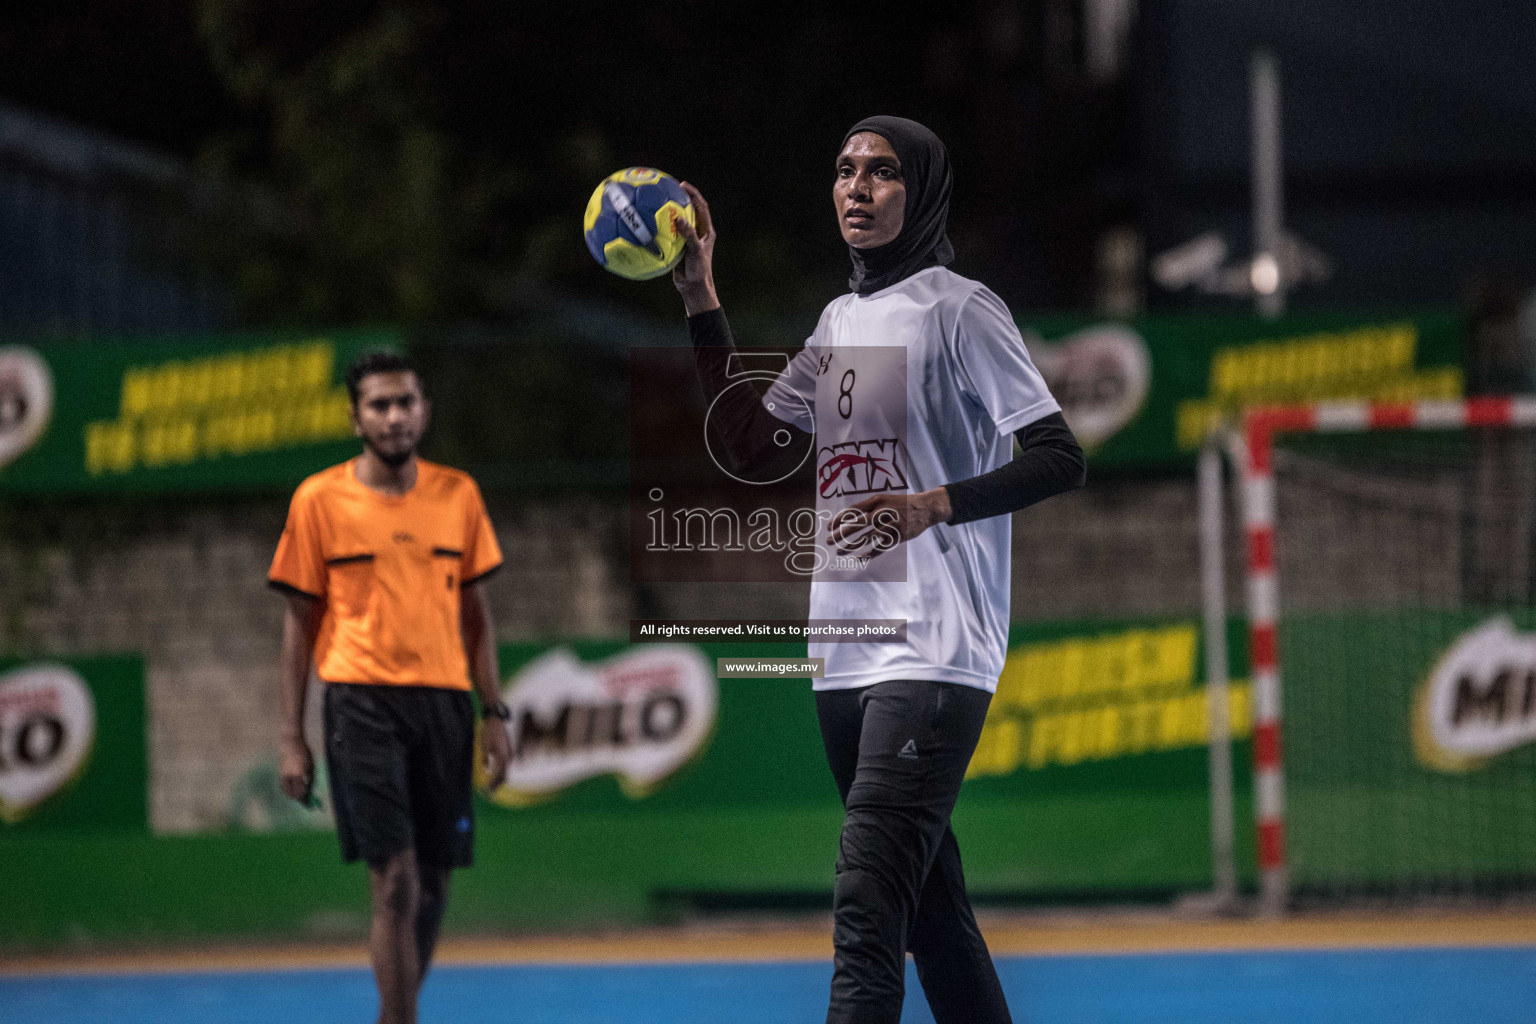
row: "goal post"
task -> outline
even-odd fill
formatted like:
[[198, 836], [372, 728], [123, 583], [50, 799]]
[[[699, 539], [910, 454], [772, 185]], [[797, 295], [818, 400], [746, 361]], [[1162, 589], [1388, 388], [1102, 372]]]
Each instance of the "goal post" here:
[[1536, 889], [1536, 693], [1536, 632], [1536, 553], [1536, 396], [1397, 404], [1337, 403], [1258, 408], [1247, 411], [1230, 441], [1240, 479], [1253, 714], [1252, 747], [1261, 913], [1281, 914], [1300, 890], [1329, 896], [1461, 894], [1496, 888]]

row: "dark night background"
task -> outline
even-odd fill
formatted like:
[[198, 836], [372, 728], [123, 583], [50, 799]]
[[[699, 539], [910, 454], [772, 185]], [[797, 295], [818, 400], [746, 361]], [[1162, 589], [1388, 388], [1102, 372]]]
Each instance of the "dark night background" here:
[[[1087, 21], [1095, 5], [1063, 0], [846, 7], [818, 4], [572, 4], [82, 0], [75, 3], [10, 3], [0, 23], [0, 99], [172, 155], [222, 190], [185, 233], [196, 261], [231, 289], [234, 322], [247, 325], [493, 320], [529, 289], [600, 298], [637, 311], [672, 317], [677, 301], [665, 282], [630, 284], [600, 272], [581, 246], [578, 217], [595, 182], [617, 167], [651, 163], [702, 187], [721, 227], [718, 271], [726, 304], [742, 314], [810, 316], [842, 287], [847, 265], [828, 201], [832, 154], [846, 126], [870, 112], [897, 112], [929, 123], [949, 144], [958, 174], [951, 225], [959, 272], [984, 279], [1018, 309], [1093, 308], [1102, 295], [1097, 255], [1106, 232], [1128, 231], [1145, 259], [1208, 228], [1224, 229], [1237, 252], [1247, 252], [1247, 52], [1261, 44], [1278, 53], [1284, 87], [1289, 226], [1328, 253], [1337, 270], [1330, 284], [1295, 293], [1296, 305], [1458, 304], [1483, 281], [1526, 281], [1536, 249], [1536, 78], [1531, 72], [1532, 16], [1495, 1], [1378, 3], [1142, 0], [1112, 62], [1094, 66]], [[1151, 308], [1236, 304], [1160, 292], [1133, 273]]]
[[[971, 891], [1018, 917], [1035, 953], [1053, 904], [1098, 947], [1124, 907], [1144, 938], [1167, 917], [1200, 942], [1272, 945], [1272, 918], [1235, 932], [1263, 848], [1289, 835], [1296, 907], [1377, 964], [1394, 934], [1422, 948], [1426, 989], [1349, 967], [1229, 968], [1204, 1020], [1241, 1018], [1234, 992], [1274, 1019], [1275, 994], [1302, 970], [1321, 977], [1296, 1006], [1378, 1003], [1380, 1021], [1430, 990], [1526, 1006], [1536, 965], [1536, 744], [1479, 773], [1433, 774], [1412, 753], [1446, 643], [1476, 622], [1536, 623], [1536, 430], [1415, 431], [1403, 444], [1335, 435], [1274, 455], [1271, 484], [1205, 489], [1191, 444], [1216, 441], [1250, 402], [1341, 399], [1386, 403], [1370, 420], [1397, 425], [1415, 396], [1536, 395], [1536, 4], [1529, 0], [947, 0], [923, 3], [433, 0], [0, 0], [0, 656], [106, 666], [98, 748], [56, 821], [0, 826], [0, 1021], [12, 1020], [12, 992], [50, 1021], [74, 998], [41, 974], [81, 974], [84, 1010], [122, 1021], [216, 1013], [217, 978], [181, 955], [250, 943], [263, 964], [289, 962], [278, 942], [312, 942], [358, 999], [367, 919], [368, 886], [310, 814], [280, 795], [278, 666], [283, 604], [264, 584], [295, 485], [352, 445], [333, 378], [297, 388], [290, 343], [333, 354], [333, 374], [365, 344], [409, 351], [435, 404], [422, 455], [470, 473], [483, 492], [509, 569], [487, 582], [509, 673], [558, 645], [586, 660], [610, 657], [637, 620], [804, 617], [806, 585], [755, 585], [728, 551], [635, 565], [654, 513], [736, 508], [743, 489], [721, 492], [683, 306], [669, 280], [628, 282], [598, 267], [582, 242], [582, 212], [595, 185], [626, 165], [654, 165], [701, 187], [719, 224], [719, 290], [750, 370], [769, 367], [764, 347], [798, 348], [849, 274], [830, 198], [834, 158], [846, 128], [874, 112], [923, 120], [949, 144], [956, 180], [950, 225], [959, 271], [1006, 300], [1067, 411], [1088, 410], [1089, 486], [1029, 509], [1010, 527], [1012, 666], [962, 821]], [[736, 680], [721, 686], [714, 744], [641, 804], [611, 778], [484, 825], [475, 873], [455, 887], [450, 934], [596, 936], [610, 959], [621, 927], [683, 924], [688, 958], [724, 934], [694, 915], [780, 942], [771, 914], [829, 909], [839, 810], [803, 682]], [[1164, 288], [1153, 277], [1159, 254], [1218, 231], [1230, 252], [1204, 285], [1241, 291], [1250, 272], [1250, 68], [1266, 49], [1280, 69], [1286, 228], [1327, 258], [1332, 273], [1284, 292], [1285, 317], [1261, 319], [1252, 298]], [[1234, 745], [1235, 800], [1211, 773], [1200, 686], [1231, 675], [1234, 726], [1276, 706], [1248, 649], [1267, 621], [1284, 659], [1286, 722], [1258, 730], [1261, 766], [1283, 734], [1288, 777], [1253, 776], [1253, 742]], [[1087, 985], [1084, 1020], [1158, 1018], [1137, 994], [1160, 988], [1187, 1020], [1195, 975], [1134, 977], [1154, 942], [1132, 937], [1118, 1003]], [[1470, 736], [1515, 734], [1509, 714], [1488, 730], [1506, 672], [1471, 694]], [[533, 1005], [500, 983], [459, 985], [483, 1020]], [[1221, 896], [1221, 803], [1231, 809], [1240, 902]], [[1199, 612], [1227, 619], [1228, 672], [1206, 660]], [[156, 946], [176, 954], [163, 1001], [138, 984]], [[273, 975], [274, 1006], [329, 1012], [289, 975]], [[816, 493], [808, 462], [764, 501], [788, 509]], [[1071, 1010], [1026, 967], [1029, 1019]], [[71, 810], [134, 792], [123, 826]], [[1276, 833], [1268, 798], [1284, 788], [1292, 815]], [[628, 973], [611, 989], [633, 1005], [645, 995]], [[1475, 421], [1525, 404], [1466, 406]], [[1472, 745], [1434, 755], [1466, 768]]]

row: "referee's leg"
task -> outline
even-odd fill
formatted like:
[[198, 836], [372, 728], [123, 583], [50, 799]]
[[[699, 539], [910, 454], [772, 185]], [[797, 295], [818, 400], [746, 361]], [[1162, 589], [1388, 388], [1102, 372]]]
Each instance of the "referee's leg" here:
[[[904, 959], [925, 879], [942, 846], [951, 811], [979, 734], [989, 697], [984, 691], [948, 683], [903, 680], [880, 683], [852, 693], [818, 694], [818, 708], [829, 758], [840, 789], [846, 776], [852, 707], [859, 709], [856, 763], [844, 799], [847, 812], [841, 836], [834, 893], [834, 968], [828, 1023], [897, 1024], [904, 995]], [[981, 1024], [1008, 1020], [1007, 1010], [982, 997], [965, 1005], [963, 1019]]]
[[415, 1024], [416, 996], [421, 969], [414, 927], [421, 898], [417, 855], [414, 845], [408, 775], [408, 725], [401, 713], [402, 693], [394, 688], [375, 685], [330, 683], [325, 686], [324, 709], [327, 757], [338, 833], [344, 861], [367, 860], [371, 890], [370, 955], [380, 999], [380, 1024]]

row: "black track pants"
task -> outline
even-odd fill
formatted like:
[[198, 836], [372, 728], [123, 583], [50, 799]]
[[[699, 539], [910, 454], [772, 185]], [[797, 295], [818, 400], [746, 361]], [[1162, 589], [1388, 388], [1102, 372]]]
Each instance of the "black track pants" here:
[[903, 1001], [905, 952], [912, 952], [918, 975], [937, 1024], [1002, 1024], [1011, 1020], [1001, 988], [967, 898], [958, 846], [949, 825], [951, 812], [985, 717], [991, 695], [976, 688], [945, 682], [898, 680], [858, 689], [816, 693], [817, 712], [827, 757], [846, 810], [837, 861], [834, 897], [834, 970], [827, 1024], [898, 1024]]

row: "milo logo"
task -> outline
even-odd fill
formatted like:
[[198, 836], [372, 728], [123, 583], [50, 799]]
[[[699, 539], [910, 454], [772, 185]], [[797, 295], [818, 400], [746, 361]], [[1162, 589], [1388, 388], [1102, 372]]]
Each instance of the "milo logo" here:
[[31, 665], [0, 675], [0, 819], [10, 824], [19, 821], [74, 781], [85, 767], [95, 739], [95, 704], [88, 686], [76, 672], [60, 664]]
[[[627, 796], [641, 798], [700, 753], [713, 730], [719, 694], [711, 665], [694, 646], [646, 645], [593, 664], [583, 663], [566, 649], [555, 649], [532, 661], [511, 678], [503, 694], [512, 714], [506, 723], [513, 756], [505, 784], [491, 795], [497, 803], [512, 807], [548, 798], [582, 780], [602, 774], [615, 774]], [[487, 728], [501, 725], [490, 719]]]
[[1536, 634], [1520, 632], [1508, 617], [1497, 616], [1462, 634], [1442, 656], [1416, 694], [1413, 712], [1413, 737], [1416, 756], [1425, 766], [1448, 772], [1463, 772], [1479, 768], [1493, 757], [1536, 740]]
[[1090, 448], [1107, 441], [1129, 423], [1141, 409], [1150, 391], [1152, 369], [1146, 343], [1137, 332], [1123, 325], [1107, 324], [1086, 328], [1056, 342], [1031, 346], [1031, 356], [1062, 409], [1064, 418], [1083, 445]]
[[0, 469], [12, 462], [32, 446], [44, 433], [51, 415], [53, 404], [53, 384], [47, 365], [37, 353], [30, 349], [13, 346], [0, 347]]

